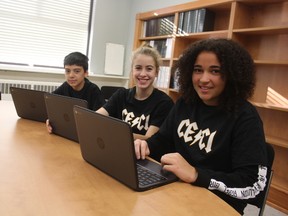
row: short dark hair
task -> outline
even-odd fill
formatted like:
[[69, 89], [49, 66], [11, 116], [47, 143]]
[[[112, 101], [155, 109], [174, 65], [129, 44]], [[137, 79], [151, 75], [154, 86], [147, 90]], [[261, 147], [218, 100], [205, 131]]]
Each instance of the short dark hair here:
[[192, 84], [192, 75], [195, 62], [197, 57], [201, 52], [206, 51], [215, 53], [221, 66], [221, 71], [226, 80], [226, 84], [224, 90], [219, 99], [219, 106], [229, 111], [235, 110], [239, 104], [248, 99], [253, 95], [256, 80], [255, 79], [255, 69], [253, 60], [248, 51], [239, 44], [229, 39], [219, 38], [212, 38], [195, 42], [186, 49], [175, 66], [179, 72], [179, 90], [186, 102], [198, 100], [200, 99]]
[[79, 52], [73, 52], [69, 54], [64, 58], [64, 68], [66, 64], [67, 65], [73, 65], [82, 66], [84, 70], [84, 71], [88, 71], [88, 65], [89, 67], [88, 62], [89, 60], [87, 56]]

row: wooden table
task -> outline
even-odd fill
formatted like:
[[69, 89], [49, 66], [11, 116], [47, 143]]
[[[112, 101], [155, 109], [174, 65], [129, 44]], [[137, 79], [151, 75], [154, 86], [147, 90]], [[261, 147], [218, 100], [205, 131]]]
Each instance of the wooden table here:
[[185, 215], [210, 216], [217, 215], [221, 216], [228, 215], [240, 215], [231, 207], [215, 195], [206, 189], [192, 186], [181, 182], [174, 183], [144, 192], [136, 192], [132, 190], [88, 164], [82, 158], [80, 151], [79, 144], [53, 134], [48, 134], [44, 123], [21, 119], [17, 115], [12, 101], [0, 101], [0, 169], [1, 173], [0, 180], [0, 215], [11, 216], [25, 215], [30, 216], [68, 216], [79, 215], [83, 216], [94, 215], [138, 215], [150, 215], [181, 216]]

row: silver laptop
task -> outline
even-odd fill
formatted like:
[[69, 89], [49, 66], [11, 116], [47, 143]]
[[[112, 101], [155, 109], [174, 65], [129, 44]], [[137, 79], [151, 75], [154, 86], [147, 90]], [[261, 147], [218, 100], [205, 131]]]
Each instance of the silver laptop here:
[[135, 154], [133, 136], [131, 126], [127, 123], [121, 120], [107, 116], [102, 115], [90, 110], [78, 106], [74, 106], [74, 113], [79, 140], [81, 152], [83, 159], [100, 170], [121, 182], [136, 191], [143, 191], [173, 182], [178, 180], [175, 175], [167, 171], [163, 171], [161, 165], [151, 160], [137, 160]]
[[15, 108], [18, 116], [22, 118], [41, 122], [45, 122], [46, 121], [48, 117], [47, 118], [46, 104], [45, 106], [44, 94], [47, 92], [41, 91], [28, 89], [16, 87], [10, 87], [10, 91]]
[[80, 99], [66, 96], [59, 95], [51, 93], [46, 93], [44, 96], [49, 122], [53, 129], [53, 133], [55, 134], [74, 141], [78, 142], [78, 138], [77, 133], [73, 110], [74, 105], [76, 105], [87, 108], [87, 101], [85, 100]]

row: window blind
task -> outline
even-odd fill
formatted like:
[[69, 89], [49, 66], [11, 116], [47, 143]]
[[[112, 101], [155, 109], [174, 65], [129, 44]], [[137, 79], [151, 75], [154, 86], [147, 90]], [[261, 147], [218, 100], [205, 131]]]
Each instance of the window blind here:
[[63, 60], [65, 56], [71, 52], [78, 51], [86, 55], [88, 40], [90, 12], [90, 0], [12, 0], [1, 0], [0, 15], [0, 63], [20, 65], [50, 67], [58, 67], [63, 68]]

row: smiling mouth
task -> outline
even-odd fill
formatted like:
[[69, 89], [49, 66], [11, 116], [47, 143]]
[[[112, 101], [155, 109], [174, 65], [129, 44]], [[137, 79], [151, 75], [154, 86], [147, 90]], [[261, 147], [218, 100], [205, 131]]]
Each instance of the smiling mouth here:
[[145, 82], [149, 80], [150, 79], [144, 79], [138, 78], [138, 81], [143, 82]]
[[206, 86], [199, 86], [199, 90], [200, 89], [202, 93], [207, 93], [210, 89], [211, 91], [211, 88]]
[[200, 89], [205, 90], [209, 90], [210, 88], [211, 87], [203, 86], [199, 86]]

